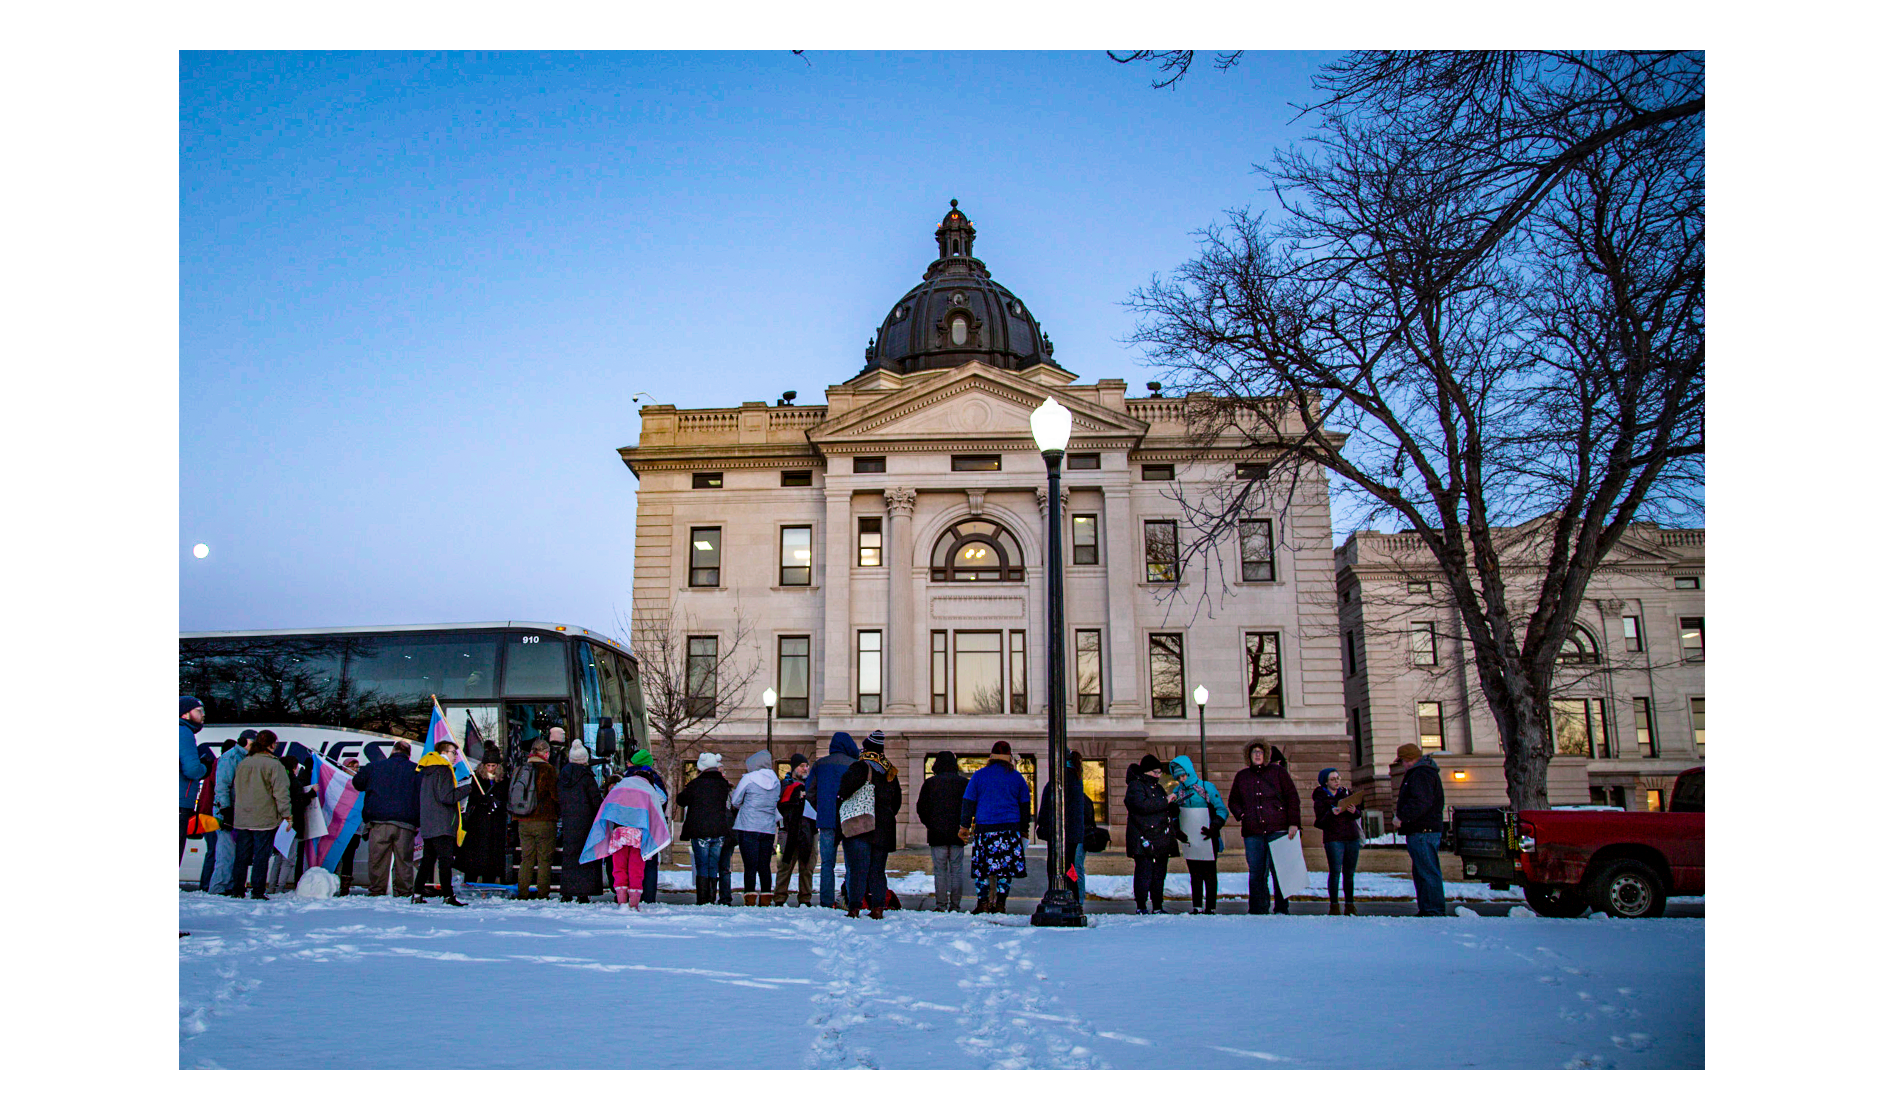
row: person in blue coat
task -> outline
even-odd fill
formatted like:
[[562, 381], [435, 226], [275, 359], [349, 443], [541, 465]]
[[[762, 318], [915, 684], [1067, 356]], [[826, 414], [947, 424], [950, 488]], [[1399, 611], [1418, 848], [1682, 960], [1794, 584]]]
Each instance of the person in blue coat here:
[[179, 863], [182, 858], [187, 842], [187, 832], [197, 798], [199, 781], [208, 774], [208, 768], [200, 757], [195, 735], [205, 725], [204, 703], [193, 695], [182, 695], [180, 700], [179, 753], [180, 793], [179, 828]]
[[838, 789], [845, 773], [861, 756], [853, 737], [840, 730], [832, 735], [827, 754], [811, 767], [806, 786], [807, 807], [815, 815], [818, 834], [820, 904], [827, 908], [836, 908], [836, 887], [835, 866], [838, 848]]
[[1200, 781], [1188, 756], [1180, 755], [1171, 760], [1171, 772], [1177, 781], [1178, 830], [1176, 835], [1190, 875], [1193, 904], [1192, 913], [1215, 914], [1218, 900], [1218, 856], [1222, 849], [1220, 829], [1229, 818], [1227, 807], [1215, 783]]
[[1003, 912], [1012, 879], [1026, 876], [1025, 842], [1032, 811], [1031, 792], [1025, 779], [1014, 769], [1010, 744], [1004, 741], [994, 742], [988, 763], [974, 773], [962, 798], [963, 840], [972, 835], [975, 844], [969, 868], [978, 890], [978, 901], [973, 913]]

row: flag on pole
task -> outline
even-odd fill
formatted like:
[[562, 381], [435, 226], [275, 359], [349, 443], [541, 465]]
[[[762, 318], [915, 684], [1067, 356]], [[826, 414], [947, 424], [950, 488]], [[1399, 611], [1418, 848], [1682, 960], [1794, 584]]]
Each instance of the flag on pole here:
[[[434, 694], [432, 712], [425, 740], [424, 754], [437, 753], [449, 757], [442, 748], [458, 746], [439, 702]], [[473, 781], [472, 771], [460, 749], [453, 765], [455, 786], [461, 790]], [[424, 842], [423, 837], [415, 835], [415, 858], [422, 858]], [[459, 844], [463, 844], [464, 832], [460, 810], [456, 839]]]

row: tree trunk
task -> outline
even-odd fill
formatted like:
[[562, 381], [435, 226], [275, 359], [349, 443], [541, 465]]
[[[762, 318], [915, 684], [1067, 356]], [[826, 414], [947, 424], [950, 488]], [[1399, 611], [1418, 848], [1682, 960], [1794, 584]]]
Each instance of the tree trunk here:
[[1550, 805], [1548, 793], [1548, 766], [1553, 753], [1550, 730], [1545, 721], [1542, 706], [1535, 695], [1512, 697], [1508, 706], [1512, 710], [1497, 713], [1505, 754], [1505, 770], [1508, 796], [1514, 809], [1546, 809]]

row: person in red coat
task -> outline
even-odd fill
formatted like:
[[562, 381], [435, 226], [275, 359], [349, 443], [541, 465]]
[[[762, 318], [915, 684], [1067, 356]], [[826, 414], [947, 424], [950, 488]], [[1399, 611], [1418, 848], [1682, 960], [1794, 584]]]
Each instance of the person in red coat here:
[[[1271, 906], [1270, 885], [1271, 865], [1269, 843], [1284, 836], [1295, 838], [1301, 826], [1300, 800], [1281, 753], [1263, 740], [1252, 740], [1245, 749], [1250, 764], [1236, 774], [1227, 806], [1231, 815], [1239, 821], [1249, 868], [1249, 914], [1269, 914]], [[1287, 913], [1287, 898], [1278, 896], [1276, 911]]]

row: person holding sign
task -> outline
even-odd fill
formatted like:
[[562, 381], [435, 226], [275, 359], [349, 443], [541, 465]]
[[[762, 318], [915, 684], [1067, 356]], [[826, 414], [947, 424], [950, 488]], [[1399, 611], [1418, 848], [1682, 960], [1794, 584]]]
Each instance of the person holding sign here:
[[[1257, 739], [1245, 746], [1249, 765], [1236, 774], [1227, 806], [1231, 815], [1240, 822], [1249, 872], [1249, 913], [1254, 915], [1270, 913], [1271, 842], [1285, 835], [1293, 840], [1301, 829], [1299, 796], [1281, 756], [1267, 742]], [[1287, 913], [1286, 893], [1278, 892], [1277, 911]]]
[[1362, 795], [1350, 793], [1337, 768], [1329, 767], [1319, 771], [1317, 787], [1313, 794], [1315, 825], [1321, 832], [1328, 866], [1329, 915], [1341, 914], [1337, 897], [1338, 876], [1346, 896], [1345, 915], [1357, 915], [1354, 900], [1354, 877], [1361, 846], [1361, 837], [1358, 821], [1363, 801]]
[[1215, 914], [1218, 900], [1217, 860], [1222, 847], [1219, 830], [1228, 820], [1228, 811], [1215, 784], [1199, 779], [1187, 755], [1178, 755], [1171, 762], [1171, 772], [1176, 780], [1178, 815], [1177, 839], [1190, 876], [1192, 897], [1192, 913]]

